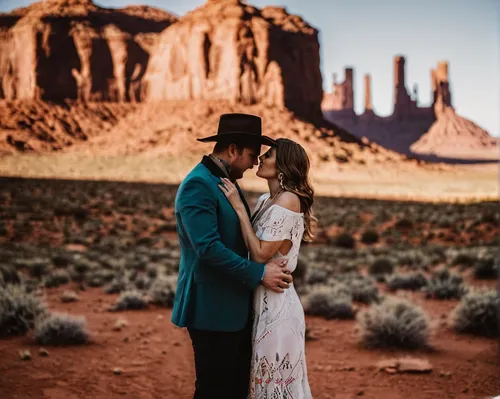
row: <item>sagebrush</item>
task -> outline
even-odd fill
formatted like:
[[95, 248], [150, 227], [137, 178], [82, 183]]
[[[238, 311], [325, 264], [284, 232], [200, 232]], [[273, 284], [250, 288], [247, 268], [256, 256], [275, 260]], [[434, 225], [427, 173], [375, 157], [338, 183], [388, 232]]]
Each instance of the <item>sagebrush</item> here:
[[312, 292], [309, 293], [304, 300], [304, 309], [306, 314], [322, 316], [328, 319], [350, 319], [354, 318], [355, 313], [352, 306], [352, 294], [348, 287], [343, 284], [339, 283], [334, 286], [322, 285], [315, 286]]
[[35, 328], [35, 338], [38, 343], [44, 345], [78, 345], [87, 343], [89, 340], [89, 334], [86, 325], [86, 321], [84, 317], [77, 317], [62, 313], [53, 313], [37, 322]]
[[24, 334], [34, 327], [37, 317], [41, 317], [46, 311], [46, 307], [44, 303], [32, 293], [28, 293], [23, 285], [13, 285], [9, 284], [4, 287], [0, 287], [0, 336], [7, 336], [20, 335]]
[[361, 341], [366, 348], [388, 348], [393, 347], [411, 349], [427, 347], [429, 342], [430, 334], [429, 320], [422, 308], [404, 299], [399, 298], [389, 297], [379, 304], [372, 306], [358, 315], [358, 321], [360, 337]]
[[460, 302], [450, 315], [450, 324], [455, 331], [461, 333], [468, 333], [483, 336], [491, 337], [500, 336], [499, 326], [500, 308], [500, 298], [495, 289], [473, 289], [463, 297]]

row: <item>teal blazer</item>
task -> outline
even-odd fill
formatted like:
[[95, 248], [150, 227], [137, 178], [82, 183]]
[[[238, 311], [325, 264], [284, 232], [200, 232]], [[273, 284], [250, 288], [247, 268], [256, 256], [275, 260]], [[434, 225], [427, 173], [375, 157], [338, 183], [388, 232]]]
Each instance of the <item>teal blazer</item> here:
[[[248, 252], [241, 231], [239, 220], [233, 208], [218, 185], [223, 174], [219, 167], [208, 157], [204, 157], [202, 161], [188, 174], [179, 187], [175, 201], [175, 213], [177, 229], [181, 249], [178, 279], [171, 321], [177, 326], [216, 331], [235, 331], [243, 329], [251, 316], [253, 292], [260, 282], [264, 271], [264, 265], [248, 260]], [[248, 206], [238, 186], [240, 194], [249, 214]]]

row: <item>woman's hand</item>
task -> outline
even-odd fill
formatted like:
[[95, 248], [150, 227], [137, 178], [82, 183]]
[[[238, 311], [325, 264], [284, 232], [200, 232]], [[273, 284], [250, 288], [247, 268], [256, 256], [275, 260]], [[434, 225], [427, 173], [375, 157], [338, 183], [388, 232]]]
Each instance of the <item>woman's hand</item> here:
[[232, 183], [229, 179], [225, 178], [221, 178], [222, 184], [219, 184], [219, 187], [235, 210], [237, 212], [241, 212], [239, 211], [245, 212], [245, 208], [243, 203], [240, 197], [239, 192], [235, 184]]

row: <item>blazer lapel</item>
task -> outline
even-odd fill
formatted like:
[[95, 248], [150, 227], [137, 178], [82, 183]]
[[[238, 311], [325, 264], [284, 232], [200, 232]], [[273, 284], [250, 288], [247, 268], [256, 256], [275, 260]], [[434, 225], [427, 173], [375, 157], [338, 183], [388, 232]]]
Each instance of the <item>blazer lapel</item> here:
[[237, 188], [240, 195], [240, 197], [245, 207], [249, 218], [251, 218], [251, 213], [249, 207], [241, 189], [237, 183], [235, 184]]
[[214, 175], [218, 177], [225, 177], [225, 176], [224, 172], [220, 169], [220, 167], [215, 164], [211, 158], [207, 156], [203, 156], [201, 163]]

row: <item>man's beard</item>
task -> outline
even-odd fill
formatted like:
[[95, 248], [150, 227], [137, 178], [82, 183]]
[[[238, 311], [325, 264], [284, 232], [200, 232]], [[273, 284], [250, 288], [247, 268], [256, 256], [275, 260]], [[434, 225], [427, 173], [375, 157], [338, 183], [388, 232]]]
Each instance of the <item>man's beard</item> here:
[[237, 180], [242, 178], [244, 173], [244, 171], [242, 171], [237, 168], [230, 166], [228, 162], [222, 159], [219, 160], [222, 162], [226, 169], [230, 178], [230, 179], [233, 183]]
[[231, 181], [234, 182], [237, 180], [242, 178], [244, 172], [242, 172], [237, 169], [232, 168], [230, 171], [230, 173]]

